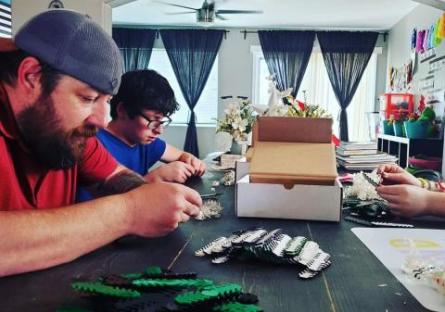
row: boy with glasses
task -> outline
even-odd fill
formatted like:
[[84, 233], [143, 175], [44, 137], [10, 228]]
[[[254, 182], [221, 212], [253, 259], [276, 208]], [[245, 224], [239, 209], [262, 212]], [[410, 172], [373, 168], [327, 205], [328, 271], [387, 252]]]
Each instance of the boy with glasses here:
[[[205, 171], [205, 163], [191, 154], [180, 150], [168, 144], [158, 137], [171, 122], [170, 116], [179, 109], [174, 94], [167, 80], [154, 70], [136, 70], [125, 73], [122, 77], [122, 82], [118, 92], [111, 100], [111, 115], [112, 119], [105, 129], [99, 130], [97, 137], [105, 147], [121, 164], [143, 176], [147, 182], [163, 181], [184, 183], [190, 176], [201, 176]], [[78, 194], [77, 200], [82, 201], [91, 198], [83, 188]], [[159, 160], [167, 163], [148, 172], [150, 168]]]

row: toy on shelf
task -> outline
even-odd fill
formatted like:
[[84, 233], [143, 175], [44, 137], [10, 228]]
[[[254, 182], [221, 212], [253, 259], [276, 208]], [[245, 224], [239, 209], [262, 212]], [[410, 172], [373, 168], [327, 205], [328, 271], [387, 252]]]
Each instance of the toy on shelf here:
[[414, 112], [414, 95], [409, 93], [386, 93], [380, 97], [381, 104], [380, 105], [380, 110], [384, 112], [385, 119], [389, 119], [393, 115], [395, 119], [399, 119], [399, 114], [402, 113], [408, 114]]

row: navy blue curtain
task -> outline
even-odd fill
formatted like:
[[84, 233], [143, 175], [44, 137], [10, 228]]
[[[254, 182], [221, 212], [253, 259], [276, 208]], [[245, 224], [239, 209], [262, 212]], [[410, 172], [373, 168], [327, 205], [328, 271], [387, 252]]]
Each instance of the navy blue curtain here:
[[378, 36], [378, 32], [357, 32], [332, 31], [328, 32], [317, 32], [317, 36], [323, 56], [324, 61], [331, 84], [341, 109], [340, 114], [340, 139], [344, 141], [349, 141], [347, 114], [346, 110], [354, 95], [374, 49]]
[[115, 28], [113, 28], [112, 33], [113, 38], [116, 42], [123, 58], [124, 72], [126, 72], [138, 69], [147, 69], [151, 55], [157, 30], [145, 29]]
[[184, 150], [198, 157], [199, 157], [199, 151], [197, 139], [196, 124], [194, 109], [197, 103], [208, 78], [220, 46], [224, 32], [223, 30], [160, 30], [162, 39], [180, 87], [186, 101], [191, 112], [184, 145]]
[[270, 73], [276, 77], [276, 86], [278, 90], [283, 91], [292, 86], [292, 94], [295, 98], [308, 64], [314, 43], [315, 31], [259, 31], [258, 33], [264, 57]]

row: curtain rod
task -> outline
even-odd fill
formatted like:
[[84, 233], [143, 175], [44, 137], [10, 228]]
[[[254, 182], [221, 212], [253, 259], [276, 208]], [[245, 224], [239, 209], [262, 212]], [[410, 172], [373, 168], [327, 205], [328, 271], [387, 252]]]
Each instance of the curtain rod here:
[[[163, 29], [177, 29], [181, 30], [196, 29], [202, 29], [207, 30], [207, 29], [211, 30], [214, 28], [191, 28], [193, 27], [187, 28], [178, 28], [170, 27], [172, 28], [166, 27], [155, 28], [150, 27], [146, 27], [137, 25], [138, 26], [132, 25], [114, 25], [111, 27], [116, 28], [136, 29], [140, 29], [155, 30], [156, 32], [156, 39], [159, 39], [160, 35], [159, 36], [159, 31]], [[222, 29], [216, 29], [214, 30], [219, 30], [224, 32], [224, 39], [227, 39], [227, 33], [231, 31], [230, 30]]]
[[[247, 34], [250, 33], [258, 33], [258, 31], [253, 31], [243, 30], [239, 32], [244, 34], [244, 39], [246, 39], [247, 38]], [[383, 38], [386, 43], [386, 37], [387, 39], [388, 32], [378, 32], [379, 35], [383, 35]], [[327, 31], [325, 30], [318, 30], [321, 31]]]
[[[218, 30], [223, 31], [224, 33], [223, 35], [224, 39], [227, 39], [227, 33], [231, 31], [229, 30], [219, 29], [215, 29]], [[159, 39], [160, 37], [160, 30], [162, 29], [154, 29], [157, 31], [156, 34], [156, 38]], [[164, 29], [179, 29], [177, 28], [161, 28]], [[209, 30], [213, 28], [204, 28], [205, 30], [209, 29]], [[189, 29], [198, 29], [196, 28], [186, 28]]]

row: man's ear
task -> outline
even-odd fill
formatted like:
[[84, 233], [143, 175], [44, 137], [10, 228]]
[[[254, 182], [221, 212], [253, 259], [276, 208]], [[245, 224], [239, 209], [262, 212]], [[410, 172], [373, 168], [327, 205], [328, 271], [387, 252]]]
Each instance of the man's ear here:
[[40, 63], [36, 58], [32, 57], [27, 57], [23, 59], [19, 66], [17, 76], [17, 83], [19, 87], [29, 94], [29, 92], [33, 93], [38, 92], [36, 93], [40, 94], [40, 83], [41, 67]]

